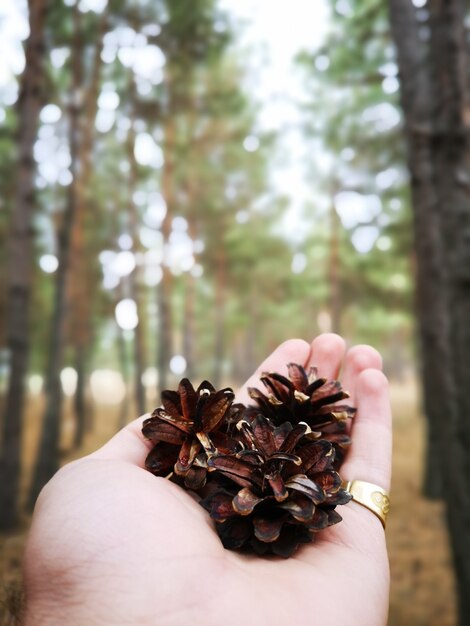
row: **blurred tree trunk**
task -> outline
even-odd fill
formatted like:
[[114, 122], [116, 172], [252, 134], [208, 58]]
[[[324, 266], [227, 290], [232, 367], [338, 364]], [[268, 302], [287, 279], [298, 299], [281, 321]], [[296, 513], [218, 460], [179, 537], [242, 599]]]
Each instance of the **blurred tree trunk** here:
[[[401, 100], [404, 114], [408, 153], [408, 165], [411, 176], [411, 191], [414, 219], [414, 233], [416, 257], [416, 304], [424, 395], [424, 409], [427, 419], [427, 454], [425, 466], [424, 493], [429, 497], [436, 498], [442, 496], [442, 480], [440, 462], [440, 434], [442, 415], [449, 415], [450, 408], [451, 387], [443, 390], [442, 372], [450, 372], [450, 356], [447, 336], [448, 332], [448, 312], [444, 294], [447, 287], [440, 230], [439, 208], [434, 187], [434, 170], [431, 147], [432, 120], [430, 107], [431, 89], [425, 46], [420, 39], [415, 7], [406, 0], [390, 0], [392, 32], [397, 49], [401, 86]], [[445, 385], [452, 384], [445, 373]]]
[[405, 381], [405, 374], [407, 363], [406, 355], [404, 349], [407, 343], [407, 339], [403, 332], [403, 328], [399, 327], [392, 330], [389, 337], [388, 344], [389, 345], [388, 352], [389, 356], [385, 368], [388, 373], [389, 378], [401, 383]]
[[124, 381], [125, 391], [123, 399], [119, 410], [118, 429], [121, 429], [128, 423], [130, 411], [129, 390], [129, 365], [127, 356], [126, 343], [123, 331], [120, 327], [117, 327], [117, 341], [118, 357], [120, 366], [120, 370]]
[[258, 337], [259, 323], [260, 319], [258, 309], [258, 301], [256, 289], [256, 285], [252, 283], [247, 294], [245, 306], [249, 316], [249, 324], [246, 330], [245, 341], [245, 359], [243, 375], [242, 379], [243, 381], [250, 377], [255, 371], [258, 364], [256, 348], [258, 341]]
[[[429, 2], [431, 35], [428, 56], [424, 56], [418, 36], [414, 7], [406, 0], [390, 0], [392, 28], [397, 48], [409, 151], [417, 259], [417, 295], [423, 366], [425, 409], [428, 415], [431, 440], [430, 453], [434, 455], [428, 474], [428, 481], [441, 479], [447, 510], [447, 515], [457, 579], [460, 624], [470, 624], [470, 537], [468, 530], [470, 515], [470, 409], [468, 395], [470, 372], [468, 357], [470, 346], [469, 320], [470, 316], [470, 212], [468, 156], [469, 116], [465, 74], [466, 48], [464, 33], [464, 3], [459, 0], [450, 0], [445, 3], [435, 0]], [[438, 468], [431, 469], [437, 458], [442, 465]]]
[[328, 279], [330, 291], [331, 332], [340, 334], [341, 330], [341, 295], [340, 272], [339, 238], [340, 226], [339, 217], [335, 205], [335, 198], [336, 190], [334, 190], [331, 196], [330, 213], [330, 244], [329, 249], [330, 251], [328, 273]]
[[45, 53], [44, 31], [47, 5], [47, 0], [29, 0], [29, 15], [30, 33], [25, 50], [26, 62], [17, 103], [18, 125], [18, 160], [15, 201], [11, 219], [8, 258], [8, 289], [7, 304], [8, 332], [7, 339], [10, 356], [9, 382], [3, 418], [3, 432], [0, 465], [0, 529], [15, 527], [18, 519], [18, 496], [21, 467], [21, 442], [25, 395], [25, 385], [29, 356], [29, 321], [33, 266], [33, 219], [36, 206], [36, 198], [34, 180], [36, 169], [33, 154], [33, 149], [37, 134], [39, 115], [43, 102], [44, 63]]
[[[119, 431], [128, 423], [131, 412], [130, 383], [130, 362], [125, 334], [124, 330], [116, 323], [116, 331], [117, 351], [119, 366], [124, 384], [124, 395], [119, 410], [117, 427]], [[120, 281], [116, 289], [116, 303], [120, 301], [124, 298], [124, 291], [122, 281]]]
[[[189, 108], [190, 112], [188, 116], [188, 126], [190, 130], [187, 163], [187, 200], [188, 204], [186, 214], [188, 225], [188, 234], [194, 244], [198, 236], [196, 219], [199, 196], [199, 187], [197, 179], [197, 163], [201, 156], [201, 149], [195, 136], [195, 130], [196, 122], [194, 112], [196, 105], [195, 101]], [[186, 370], [185, 374], [191, 381], [195, 374], [195, 320], [196, 288], [196, 278], [190, 270], [185, 276], [184, 310], [183, 331], [183, 353], [186, 360]], [[193, 251], [194, 259], [197, 263], [197, 254]]]
[[[159, 329], [158, 336], [157, 361], [158, 385], [160, 391], [166, 389], [167, 385], [169, 363], [172, 352], [172, 334], [173, 330], [172, 315], [172, 296], [173, 282], [171, 270], [167, 258], [174, 208], [174, 179], [175, 173], [174, 152], [176, 148], [176, 128], [171, 105], [172, 99], [169, 94], [169, 103], [165, 113], [164, 130], [164, 163], [162, 177], [162, 192], [166, 205], [166, 213], [161, 228], [163, 249], [162, 278], [157, 288]], [[169, 80], [168, 87], [170, 93], [172, 88]]]
[[[144, 415], [146, 408], [145, 390], [142, 378], [143, 378], [145, 358], [144, 353], [144, 338], [143, 325], [144, 315], [139, 287], [139, 269], [137, 263], [136, 266], [129, 276], [130, 294], [136, 305], [138, 319], [138, 323], [134, 331], [134, 390], [136, 406], [139, 415]], [[128, 160], [130, 165], [129, 188], [129, 206], [128, 210], [129, 218], [129, 230], [132, 240], [132, 247], [134, 255], [137, 255], [141, 248], [139, 236], [139, 218], [136, 204], [133, 199], [133, 195], [137, 187], [138, 175], [138, 167], [134, 153], [135, 137], [135, 132], [133, 126], [129, 131], [127, 144], [128, 150]], [[133, 95], [135, 98], [134, 86], [132, 86]]]
[[444, 490], [447, 506], [447, 513], [456, 570], [459, 602], [459, 616], [461, 625], [470, 623], [470, 535], [468, 531], [470, 520], [470, 406], [468, 394], [470, 383], [470, 198], [469, 143], [470, 115], [465, 72], [467, 65], [467, 46], [465, 38], [465, 17], [466, 3], [462, 0], [450, 0], [444, 3], [433, 0], [429, 5], [431, 25], [430, 56], [432, 77], [434, 90], [432, 95], [434, 130], [432, 137], [432, 148], [436, 181], [436, 195], [441, 217], [441, 230], [447, 279], [448, 332], [451, 356], [452, 410], [442, 422], [441, 431]]
[[79, 165], [76, 184], [71, 186], [76, 195], [76, 217], [72, 233], [70, 267], [71, 333], [71, 337], [75, 353], [75, 367], [77, 371], [77, 386], [74, 399], [75, 426], [74, 447], [78, 449], [82, 444], [87, 422], [87, 407], [86, 390], [88, 355], [92, 338], [91, 319], [91, 308], [95, 286], [92, 280], [89, 265], [91, 261], [87, 248], [86, 226], [91, 204], [89, 194], [92, 175], [92, 153], [95, 134], [95, 121], [97, 110], [97, 101], [99, 93], [102, 62], [101, 56], [106, 22], [106, 12], [103, 12], [100, 22], [99, 36], [95, 50], [90, 80], [86, 93], [86, 99], [84, 105], [84, 113], [80, 118], [80, 138], [77, 157]]
[[194, 322], [195, 300], [196, 288], [195, 279], [191, 272], [187, 272], [185, 278], [184, 310], [183, 333], [183, 353], [186, 360], [186, 370], [185, 375], [191, 380], [194, 376], [194, 335], [195, 337]]
[[65, 326], [67, 281], [69, 277], [72, 233], [77, 209], [77, 196], [78, 172], [77, 163], [79, 142], [81, 99], [83, 83], [83, 68], [82, 61], [83, 43], [81, 31], [81, 14], [77, 5], [73, 6], [73, 32], [71, 66], [72, 80], [69, 111], [69, 138], [71, 161], [72, 182], [69, 186], [66, 203], [58, 239], [58, 255], [59, 265], [57, 269], [47, 370], [46, 375], [46, 404], [37, 458], [30, 491], [28, 505], [32, 508], [41, 489], [57, 470], [59, 465], [59, 453], [60, 423], [62, 407], [62, 390], [60, 376], [62, 366], [65, 340]]
[[171, 308], [172, 278], [169, 268], [163, 268], [163, 274], [162, 279], [157, 288], [158, 306], [158, 316], [159, 324], [157, 358], [158, 386], [160, 391], [168, 387], [168, 371], [171, 355], [172, 335], [172, 323], [171, 319], [172, 315]]
[[222, 377], [225, 352], [225, 317], [226, 295], [226, 266], [227, 262], [225, 250], [223, 245], [224, 237], [220, 235], [219, 246], [217, 253], [215, 275], [215, 332], [214, 355], [214, 362], [213, 383], [216, 388], [220, 386]]
[[73, 447], [76, 449], [80, 448], [82, 444], [86, 428], [87, 402], [86, 397], [87, 365], [87, 356], [85, 350], [85, 346], [81, 344], [77, 344], [75, 348], [74, 363], [77, 374], [77, 381], [76, 388], [73, 400], [73, 407], [75, 415], [75, 429]]

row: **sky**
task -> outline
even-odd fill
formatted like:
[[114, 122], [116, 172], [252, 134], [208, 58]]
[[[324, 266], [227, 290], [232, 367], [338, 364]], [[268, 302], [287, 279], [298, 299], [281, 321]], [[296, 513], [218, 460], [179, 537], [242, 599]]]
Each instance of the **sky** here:
[[302, 238], [302, 212], [307, 201], [318, 199], [314, 183], [307, 179], [306, 165], [311, 162], [308, 154], [309, 146], [300, 131], [301, 117], [299, 105], [306, 95], [301, 76], [294, 63], [295, 56], [302, 50], [314, 51], [320, 47], [328, 33], [330, 16], [327, 0], [290, 0], [286, 11], [286, 3], [279, 0], [220, 0], [220, 6], [228, 11], [243, 24], [237, 44], [248, 49], [248, 83], [250, 91], [261, 104], [259, 122], [261, 130], [282, 130], [277, 153], [285, 156], [274, 160], [271, 172], [271, 180], [275, 191], [291, 199], [282, 224], [282, 230], [293, 242]]
[[268, 0], [220, 0], [219, 4], [243, 24], [237, 44], [249, 48], [252, 53], [248, 60], [249, 71], [254, 79], [253, 84], [254, 95], [263, 102], [263, 125], [267, 127], [282, 126], [298, 119], [294, 99], [303, 95], [302, 83], [293, 65], [295, 56], [299, 51], [307, 49], [314, 50], [321, 45], [327, 33], [329, 25], [329, 10], [325, 0], [290, 0], [287, 12], [285, 2]]

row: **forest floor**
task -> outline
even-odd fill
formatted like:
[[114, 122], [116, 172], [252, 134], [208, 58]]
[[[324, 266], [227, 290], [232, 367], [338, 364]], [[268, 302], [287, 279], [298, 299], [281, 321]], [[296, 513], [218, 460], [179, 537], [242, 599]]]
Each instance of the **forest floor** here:
[[[394, 474], [392, 488], [392, 506], [387, 529], [387, 536], [391, 565], [391, 592], [389, 626], [454, 626], [456, 622], [453, 579], [442, 504], [424, 499], [420, 492], [424, 451], [424, 425], [418, 409], [416, 386], [411, 382], [392, 386], [392, 401], [394, 409]], [[21, 562], [28, 522], [25, 518], [22, 530], [18, 532], [0, 536], [0, 626], [15, 626], [18, 622], [10, 615], [17, 613], [21, 600]], [[117, 418], [115, 409], [107, 408], [96, 413], [96, 434], [86, 442], [86, 451], [93, 449], [108, 438], [115, 428]], [[37, 435], [39, 408], [36, 404], [31, 411], [25, 443], [26, 458], [32, 458], [33, 443]], [[71, 424], [66, 422], [66, 433], [71, 430]], [[31, 468], [26, 467], [26, 478]]]

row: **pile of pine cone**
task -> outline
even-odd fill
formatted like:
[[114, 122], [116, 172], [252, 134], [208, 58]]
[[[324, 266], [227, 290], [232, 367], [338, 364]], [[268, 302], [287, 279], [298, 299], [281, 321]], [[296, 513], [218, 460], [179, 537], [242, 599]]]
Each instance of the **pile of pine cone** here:
[[227, 548], [288, 557], [303, 543], [311, 542], [319, 531], [342, 520], [335, 507], [346, 503], [352, 498], [342, 487], [338, 470], [351, 441], [347, 431], [348, 419], [354, 416], [355, 409], [340, 402], [349, 397], [338, 382], [318, 377], [316, 368], [311, 367], [308, 374], [301, 365], [290, 363], [288, 367], [288, 377], [275, 373], [264, 373], [261, 378], [267, 392], [250, 387], [249, 394], [254, 403], [248, 406], [234, 403], [234, 394], [230, 387], [216, 391], [209, 382], [203, 381], [196, 390], [187, 378], [180, 381], [177, 391], [162, 391], [162, 403], [144, 423], [142, 432], [154, 445], [146, 460], [146, 468], [155, 475], [165, 477], [200, 496], [202, 505], [210, 514], [223, 545]]

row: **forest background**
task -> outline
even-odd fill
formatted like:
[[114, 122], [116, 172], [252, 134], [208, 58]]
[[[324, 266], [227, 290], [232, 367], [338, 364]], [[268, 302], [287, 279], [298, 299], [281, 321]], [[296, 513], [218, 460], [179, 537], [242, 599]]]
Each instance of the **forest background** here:
[[469, 79], [464, 70], [468, 44], [464, 2], [351, 0], [282, 3], [222, 0], [31, 0], [27, 2], [5, 1], [0, 7], [0, 274], [0, 391], [1, 395], [0, 538], [4, 624], [14, 623], [21, 603], [20, 560], [30, 512], [40, 489], [61, 464], [96, 447], [126, 422], [157, 405], [160, 392], [184, 376], [237, 386], [276, 345], [293, 336], [308, 339], [321, 332], [339, 332], [351, 343], [370, 343], [382, 352], [395, 407], [394, 505], [388, 530], [392, 570], [390, 625], [469, 624], [470, 557], [466, 446], [470, 444], [470, 407], [463, 391], [470, 382], [468, 347], [470, 216], [468, 163]]

